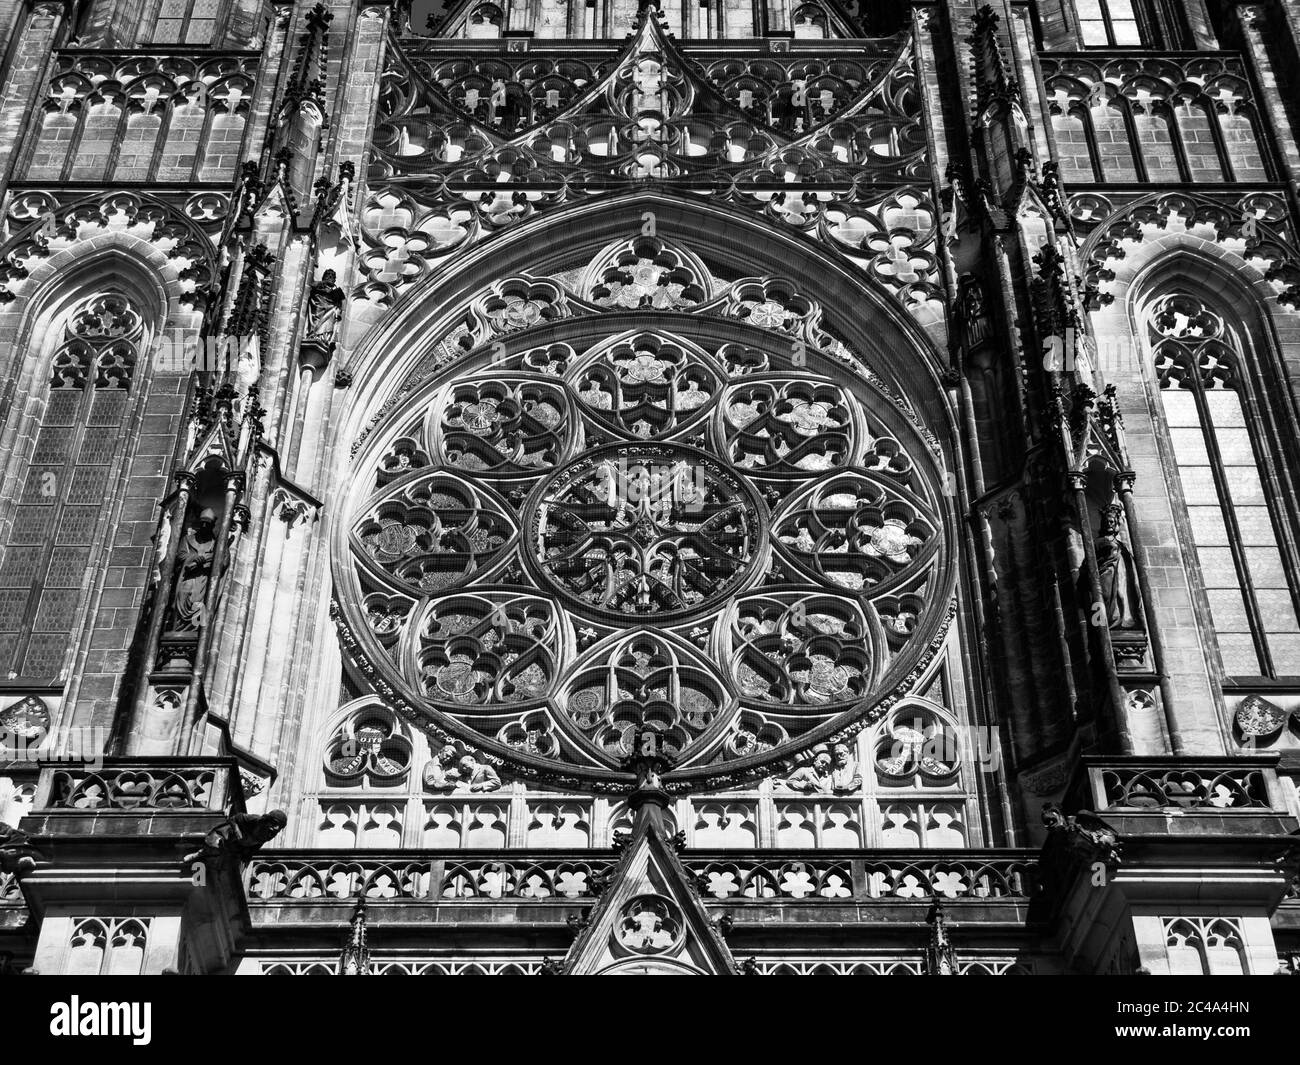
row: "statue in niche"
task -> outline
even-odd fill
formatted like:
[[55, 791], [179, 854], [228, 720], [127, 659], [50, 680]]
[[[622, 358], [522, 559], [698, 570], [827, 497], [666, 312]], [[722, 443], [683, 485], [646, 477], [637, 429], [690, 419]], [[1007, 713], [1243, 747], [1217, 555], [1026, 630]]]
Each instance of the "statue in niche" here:
[[206, 598], [211, 580], [216, 539], [216, 513], [211, 507], [204, 507], [185, 532], [179, 545], [176, 563], [177, 576], [173, 604], [173, 629], [177, 631], [195, 631], [206, 622]]
[[337, 286], [335, 270], [326, 269], [320, 279], [312, 285], [308, 305], [308, 322], [304, 342], [328, 351], [332, 351], [340, 323], [345, 293]]
[[242, 392], [246, 393], [255, 386], [261, 374], [262, 369], [260, 351], [260, 343], [255, 334], [248, 343], [240, 344], [236, 369], [236, 376]]
[[1111, 504], [1102, 511], [1102, 524], [1094, 543], [1098, 573], [1108, 626], [1112, 629], [1140, 629], [1140, 599], [1133, 557], [1128, 546], [1121, 537], [1123, 526], [1123, 508], [1117, 504]]
[[851, 748], [847, 743], [836, 743], [833, 749], [834, 768], [831, 773], [831, 790], [838, 794], [852, 793], [860, 790], [862, 786], [861, 774]]
[[[982, 281], [970, 274], [963, 276], [960, 301], [960, 315], [966, 347], [968, 352], [989, 338], [991, 331], [986, 295]], [[951, 214], [955, 219], [955, 211]]]
[[812, 750], [813, 757], [811, 763], [800, 767], [783, 780], [775, 781], [778, 788], [806, 793], [823, 793], [831, 790], [833, 778], [832, 756], [826, 745], [818, 744]]
[[427, 790], [440, 791], [468, 790], [474, 792], [483, 792], [500, 790], [502, 783], [499, 776], [491, 766], [480, 762], [469, 752], [461, 753], [454, 744], [447, 744], [425, 765], [422, 775], [423, 784]]

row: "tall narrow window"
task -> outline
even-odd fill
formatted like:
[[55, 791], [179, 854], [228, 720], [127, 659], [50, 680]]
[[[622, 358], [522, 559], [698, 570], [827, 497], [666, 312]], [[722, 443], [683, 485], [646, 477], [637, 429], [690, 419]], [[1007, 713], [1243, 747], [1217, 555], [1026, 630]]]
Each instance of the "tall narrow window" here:
[[1138, 13], [1132, 0], [1077, 0], [1076, 9], [1080, 24], [1083, 43], [1086, 47], [1131, 46], [1144, 44]]
[[1244, 400], [1241, 345], [1221, 316], [1196, 297], [1176, 294], [1156, 301], [1148, 320], [1163, 409], [1225, 672], [1230, 678], [1300, 676], [1300, 632], [1288, 570], [1279, 547], [1278, 518], [1261, 471], [1276, 465], [1251, 429]]
[[205, 46], [212, 44], [221, 0], [163, 0], [152, 33], [151, 41], [156, 44], [175, 43]]
[[0, 674], [35, 679], [57, 679], [70, 647], [98, 518], [109, 495], [111, 470], [122, 438], [130, 384], [143, 334], [142, 319], [121, 294], [98, 294], [73, 310], [51, 362], [48, 401], [39, 425], [0, 572]]

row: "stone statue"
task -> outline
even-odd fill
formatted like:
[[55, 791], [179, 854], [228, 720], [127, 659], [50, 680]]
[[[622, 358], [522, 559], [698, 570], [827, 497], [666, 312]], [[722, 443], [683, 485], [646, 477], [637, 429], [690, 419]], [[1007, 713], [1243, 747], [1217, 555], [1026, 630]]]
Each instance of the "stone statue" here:
[[263, 815], [244, 813], [236, 814], [216, 826], [206, 834], [200, 849], [184, 856], [181, 863], [189, 865], [195, 862], [213, 860], [227, 855], [245, 863], [264, 845], [280, 833], [287, 824], [287, 814], [277, 809]]
[[308, 321], [304, 341], [328, 350], [332, 350], [341, 320], [344, 292], [337, 286], [335, 270], [326, 269], [318, 281], [312, 285], [308, 303]]
[[826, 792], [831, 790], [833, 776], [832, 767], [832, 757], [828, 748], [822, 743], [812, 749], [813, 758], [811, 763], [797, 769], [782, 781], [777, 781], [777, 786], [790, 790], [808, 793]]
[[1044, 803], [1042, 810], [1042, 821], [1048, 831], [1048, 836], [1066, 839], [1071, 849], [1090, 854], [1097, 852], [1107, 862], [1118, 860], [1119, 838], [1116, 830], [1092, 811], [1081, 810], [1071, 815], [1066, 815], [1058, 803]]
[[1113, 629], [1140, 629], [1140, 601], [1132, 553], [1121, 537], [1123, 511], [1119, 505], [1113, 504], [1103, 511], [1101, 529], [1095, 541], [1096, 561], [1108, 626]]
[[474, 792], [486, 792], [501, 789], [502, 783], [499, 776], [491, 766], [480, 762], [470, 752], [460, 753], [454, 744], [447, 744], [425, 765], [422, 776], [423, 783], [426, 789], [436, 791], [451, 791], [462, 789]]
[[941, 903], [936, 900], [932, 905], [927, 915], [926, 920], [931, 929], [924, 961], [923, 971], [925, 975], [957, 975], [959, 971], [955, 950], [949, 935], [946, 916]]
[[834, 767], [831, 774], [831, 790], [838, 794], [845, 794], [859, 791], [862, 786], [862, 777], [855, 758], [849, 745], [845, 743], [836, 743], [833, 749]]
[[216, 538], [215, 530], [216, 516], [214, 509], [204, 507], [184, 534], [179, 545], [177, 561], [177, 579], [173, 602], [173, 626], [176, 631], [192, 631], [200, 628], [205, 621], [206, 598], [211, 579]]
[[431, 759], [426, 763], [422, 775], [423, 784], [426, 789], [436, 791], [453, 791], [459, 782], [459, 773], [454, 767], [457, 761], [457, 751], [454, 745], [447, 744]]
[[471, 755], [467, 754], [462, 756], [458, 764], [458, 769], [462, 785], [467, 787], [472, 792], [483, 792], [499, 790], [501, 786], [501, 780], [495, 770], [490, 766], [484, 763], [480, 763]]

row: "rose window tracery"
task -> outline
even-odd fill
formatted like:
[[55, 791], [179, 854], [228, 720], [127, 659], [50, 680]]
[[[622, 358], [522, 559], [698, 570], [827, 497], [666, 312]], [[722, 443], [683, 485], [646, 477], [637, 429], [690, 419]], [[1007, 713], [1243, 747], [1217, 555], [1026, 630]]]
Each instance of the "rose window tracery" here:
[[827, 739], [855, 720], [872, 719], [903, 695], [936, 648], [951, 594], [934, 456], [913, 423], [870, 378], [847, 371], [842, 358], [815, 352], [797, 362], [766, 327], [669, 315], [664, 327], [647, 327], [642, 308], [634, 325], [595, 332], [572, 322], [544, 322], [487, 345], [389, 410], [361, 452], [348, 527], [338, 534], [344, 567], [340, 618], [398, 709], [442, 736], [453, 736], [526, 775], [627, 787], [626, 758], [648, 733], [674, 761], [667, 780], [733, 779]]

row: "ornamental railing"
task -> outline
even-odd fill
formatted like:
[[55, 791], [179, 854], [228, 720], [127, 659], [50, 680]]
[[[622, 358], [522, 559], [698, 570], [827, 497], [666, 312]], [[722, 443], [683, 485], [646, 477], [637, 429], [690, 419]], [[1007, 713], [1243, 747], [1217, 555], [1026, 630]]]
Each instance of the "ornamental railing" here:
[[223, 758], [105, 759], [102, 764], [43, 764], [33, 802], [32, 813], [84, 813], [163, 811], [188, 812], [242, 810], [243, 798], [235, 761]]
[[[612, 871], [616, 855], [585, 852], [513, 852], [479, 856], [462, 852], [364, 855], [333, 852], [284, 852], [256, 857], [245, 870], [248, 899], [253, 905], [342, 901], [361, 897], [380, 902], [407, 900], [440, 903], [518, 900], [561, 903], [595, 898], [602, 879]], [[756, 857], [729, 852], [687, 852], [681, 857], [705, 900], [740, 904], [787, 901], [810, 902], [856, 900], [1025, 900], [1034, 892], [1034, 851], [989, 850], [985, 851], [815, 852]]]
[[1216, 759], [1175, 757], [1158, 759], [1142, 758], [1085, 757], [1083, 761], [1085, 777], [1077, 804], [1099, 812], [1109, 810], [1124, 813], [1190, 811], [1211, 814], [1242, 812], [1257, 813], [1272, 812], [1286, 813], [1287, 806], [1276, 772], [1277, 755]]

